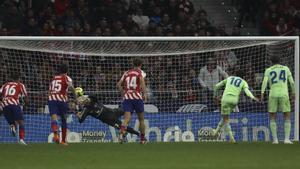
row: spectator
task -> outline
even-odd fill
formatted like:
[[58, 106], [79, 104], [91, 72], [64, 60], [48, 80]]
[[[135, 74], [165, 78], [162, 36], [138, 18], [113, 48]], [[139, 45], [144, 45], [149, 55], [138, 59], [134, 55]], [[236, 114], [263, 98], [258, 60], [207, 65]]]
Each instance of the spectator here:
[[126, 29], [128, 33], [129, 32], [135, 27], [138, 27], [138, 24], [133, 21], [132, 16], [133, 15], [127, 15], [126, 19], [124, 23], [124, 29]]
[[212, 102], [212, 98], [214, 86], [219, 82], [225, 78], [229, 76], [228, 75], [222, 68], [217, 65], [217, 61], [216, 58], [210, 57], [207, 61], [206, 66], [205, 66], [201, 68], [198, 76], [198, 80], [202, 88], [202, 90], [204, 102]]
[[48, 23], [50, 22], [45, 22], [43, 26], [42, 34], [45, 36], [53, 36], [55, 33], [55, 28]]
[[55, 11], [58, 17], [59, 17], [63, 16], [66, 10], [69, 6], [70, 4], [69, 5], [69, 0], [54, 0]]
[[239, 26], [237, 25], [235, 26], [234, 26], [232, 30], [232, 34], [230, 35], [235, 36], [241, 36], [241, 31]]
[[105, 28], [103, 34], [101, 35], [106, 36], [111, 36], [111, 32], [110, 28]]
[[118, 20], [114, 22], [113, 23], [112, 27], [113, 25], [113, 34], [118, 35], [119, 35], [121, 30], [123, 29], [123, 25], [121, 21]]
[[160, 24], [161, 20], [161, 11], [160, 7], [156, 6], [153, 11], [153, 13], [150, 17], [149, 19], [154, 22], [158, 25]]
[[79, 36], [83, 34], [84, 34], [81, 26], [79, 22], [75, 22], [74, 29], [74, 34], [75, 36]]
[[190, 82], [191, 80], [192, 89], [198, 89], [199, 85], [199, 83], [197, 75], [195, 70], [191, 68], [189, 72], [189, 76], [188, 77]]
[[179, 11], [178, 7], [177, 9], [178, 2], [177, 4], [177, 0], [169, 0], [167, 5], [166, 6], [166, 10], [171, 19], [171, 20], [175, 20], [177, 19], [177, 15]]
[[91, 31], [91, 28], [89, 23], [87, 22], [85, 22], [84, 25], [82, 35], [85, 36], [89, 36], [93, 35]]
[[104, 72], [103, 74], [103, 71], [99, 65], [96, 69], [96, 71], [94, 75], [95, 82], [96, 84], [96, 90], [100, 90], [105, 88], [107, 86], [105, 86], [107, 82], [106, 81], [106, 76]]
[[160, 26], [161, 26], [164, 32], [168, 32], [172, 30], [172, 23], [171, 23], [169, 15], [165, 13], [164, 15], [163, 13], [162, 21], [160, 22]]
[[220, 36], [228, 36], [228, 33], [226, 32], [226, 28], [225, 24], [219, 24], [217, 31], [217, 34]]
[[7, 36], [8, 35], [7, 28], [6, 29], [5, 27], [1, 29], [0, 37], [1, 36]]
[[100, 27], [97, 27], [94, 33], [94, 36], [102, 36], [102, 31]]
[[63, 25], [64, 24], [59, 24], [55, 27], [58, 29], [56, 29], [54, 34], [57, 36], [63, 36], [65, 33], [65, 29]]
[[183, 35], [181, 26], [178, 24], [174, 26], [173, 31], [173, 35], [176, 36], [182, 36]]
[[190, 16], [194, 14], [194, 8], [193, 3], [189, 0], [180, 0], [179, 5], [178, 4], [179, 11], [181, 11]]
[[139, 28], [146, 28], [146, 29], [148, 28], [149, 20], [150, 20], [148, 16], [143, 15], [143, 12], [141, 8], [138, 8], [135, 14], [135, 15], [132, 16], [132, 20], [137, 24], [139, 25]]
[[26, 25], [25, 24], [22, 30], [22, 34], [30, 35], [32, 36], [36, 36], [41, 34], [41, 31], [37, 24], [35, 19], [33, 18], [29, 18]]
[[280, 17], [277, 24], [276, 25], [271, 27], [270, 29], [272, 30], [269, 30], [273, 33], [271, 34], [277, 36], [280, 35], [284, 35], [288, 33], [292, 30], [292, 26], [291, 23], [287, 23], [283, 17]]
[[66, 34], [68, 36], [74, 36], [75, 35], [73, 27], [67, 27], [65, 35]]

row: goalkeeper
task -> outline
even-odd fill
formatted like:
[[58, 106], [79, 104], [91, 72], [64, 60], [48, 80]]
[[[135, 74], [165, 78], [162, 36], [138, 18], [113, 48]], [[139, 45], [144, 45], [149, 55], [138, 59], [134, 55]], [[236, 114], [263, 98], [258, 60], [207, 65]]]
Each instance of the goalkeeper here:
[[[120, 127], [122, 123], [119, 119], [120, 117], [124, 115], [124, 111], [120, 108], [113, 109], [106, 107], [98, 101], [97, 97], [91, 95], [87, 96], [83, 96], [83, 94], [79, 94], [80, 98], [79, 96], [76, 101], [78, 105], [78, 107], [82, 107], [80, 108], [75, 108], [77, 107], [75, 102], [70, 100], [69, 105], [69, 106], [71, 110], [81, 110], [76, 113], [76, 117], [77, 116], [80, 123], [84, 122], [87, 116], [91, 116], [109, 125], [118, 129], [120, 129]], [[126, 131], [132, 134], [134, 134], [138, 136], [140, 135], [139, 132], [128, 126]]]
[[259, 102], [259, 100], [255, 97], [253, 95], [250, 91], [247, 82], [241, 78], [237, 76], [229, 76], [229, 77], [222, 81], [217, 84], [214, 88], [214, 96], [215, 100], [219, 101], [219, 97], [217, 95], [217, 91], [223, 87], [225, 85], [225, 89], [221, 100], [221, 112], [222, 118], [218, 124], [217, 128], [213, 130], [213, 131], [212, 135], [215, 136], [219, 131], [222, 127], [225, 127], [225, 134], [229, 134], [230, 141], [231, 143], [235, 143], [235, 141], [231, 128], [229, 121], [229, 116], [238, 103], [240, 94], [243, 89], [247, 96], [256, 101]]

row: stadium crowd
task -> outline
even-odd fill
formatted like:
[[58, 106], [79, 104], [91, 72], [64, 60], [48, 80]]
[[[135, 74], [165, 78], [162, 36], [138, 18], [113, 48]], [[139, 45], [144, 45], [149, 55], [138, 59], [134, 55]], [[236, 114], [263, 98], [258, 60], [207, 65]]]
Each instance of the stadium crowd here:
[[254, 26], [259, 27], [261, 35], [271, 35], [275, 36], [282, 35], [294, 35], [299, 36], [300, 22], [300, 2], [297, 0], [232, 0], [232, 5], [236, 7], [240, 14], [239, 21], [239, 25], [247, 25], [250, 21]]
[[[30, 4], [25, 0], [1, 0], [0, 5], [0, 35], [51, 36], [225, 36], [229, 35], [236, 36], [242, 35], [240, 29], [242, 24], [251, 20], [261, 28], [262, 35], [279, 35], [299, 32], [300, 24], [300, 15], [298, 3], [294, 0], [276, 1], [266, 1], [236, 0], [231, 2], [240, 10], [240, 20], [239, 25], [235, 25], [230, 33], [226, 32], [224, 25], [214, 26], [210, 21], [204, 8], [195, 8], [191, 0], [59, 0], [32, 0]], [[204, 103], [211, 103], [212, 85], [221, 80], [230, 73], [232, 67], [239, 65], [244, 60], [245, 79], [253, 89], [259, 89], [260, 82], [256, 79], [257, 73], [263, 73], [264, 66], [255, 63], [265, 64], [264, 58], [260, 57], [265, 51], [259, 48], [254, 50], [243, 49], [239, 50], [230, 50], [200, 55], [173, 57], [149, 57], [145, 62], [145, 71], [147, 75], [147, 82], [151, 102], [170, 100], [196, 102], [200, 100]], [[60, 61], [69, 62], [71, 67], [70, 72], [76, 86], [81, 86], [88, 91], [111, 91], [116, 89], [116, 83], [123, 73], [130, 65], [130, 58], [121, 58], [114, 60], [108, 57], [99, 58], [93, 57], [86, 58], [82, 60], [63, 55], [64, 57], [36, 52], [26, 52], [21, 55], [10, 50], [2, 50], [0, 60], [1, 66], [1, 85], [7, 78], [7, 73], [10, 67], [21, 67], [24, 82], [31, 91], [47, 91], [49, 81], [55, 71], [55, 63]], [[103, 92], [102, 98], [106, 103], [121, 97], [118, 92]], [[46, 101], [47, 98], [38, 93], [33, 99]], [[245, 64], [246, 55], [239, 55], [245, 52], [253, 57]], [[255, 12], [256, 6], [264, 6], [259, 12]], [[8, 59], [7, 55], [13, 55], [14, 59]], [[263, 18], [259, 17], [264, 10]], [[252, 54], [248, 51], [256, 51]]]
[[16, 35], [35, 36], [39, 35], [48, 36], [60, 36], [64, 35], [69, 36], [202, 36], [225, 35], [240, 35], [239, 28], [235, 26], [231, 34], [225, 32], [224, 27], [221, 26], [217, 28], [209, 22], [206, 9], [195, 9], [191, 0], [151, 0], [147, 1], [139, 0], [51, 0], [40, 1], [36, 0], [29, 1], [25, 0], [2, 0], [0, 3], [0, 35]]

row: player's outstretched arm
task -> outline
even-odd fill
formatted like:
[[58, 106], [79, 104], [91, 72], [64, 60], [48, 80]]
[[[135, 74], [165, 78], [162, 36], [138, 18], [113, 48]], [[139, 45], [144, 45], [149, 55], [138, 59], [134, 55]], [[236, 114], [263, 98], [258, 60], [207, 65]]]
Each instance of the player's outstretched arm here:
[[68, 86], [70, 87], [68, 88], [72, 93], [74, 95], [75, 101], [78, 97], [78, 96], [74, 86], [72, 84]]
[[79, 121], [79, 123], [83, 123], [87, 116], [88, 116], [87, 110], [85, 107], [81, 112], [77, 112], [76, 115]]
[[218, 83], [214, 86], [214, 94], [213, 92], [215, 98], [216, 96], [217, 98], [217, 91], [222, 87], [226, 85], [227, 81], [227, 79], [224, 79], [224, 80]]
[[288, 68], [288, 73], [287, 77], [290, 85], [291, 91], [291, 97], [293, 101], [295, 98], [295, 85], [294, 80], [291, 73], [289, 69]]
[[264, 77], [261, 88], [261, 93], [260, 100], [263, 101], [264, 99], [264, 93], [266, 89], [268, 81], [268, 78], [267, 73], [268, 75], [267, 69], [264, 74]]
[[243, 89], [246, 95], [257, 102], [260, 102], [260, 100], [254, 96], [250, 90], [249, 91], [249, 87], [246, 81], [243, 87]]
[[145, 102], [147, 102], [148, 97], [147, 96], [147, 90], [144, 78], [142, 76], [140, 79], [141, 88], [143, 93], [144, 101]]
[[122, 78], [118, 81], [117, 86], [118, 90], [121, 92], [122, 98], [124, 95], [124, 90], [122, 86], [123, 82], [123, 78]]
[[23, 106], [28, 106], [29, 104], [29, 100], [27, 90], [24, 84], [21, 84], [21, 90], [22, 94], [24, 97], [24, 101], [25, 105]]

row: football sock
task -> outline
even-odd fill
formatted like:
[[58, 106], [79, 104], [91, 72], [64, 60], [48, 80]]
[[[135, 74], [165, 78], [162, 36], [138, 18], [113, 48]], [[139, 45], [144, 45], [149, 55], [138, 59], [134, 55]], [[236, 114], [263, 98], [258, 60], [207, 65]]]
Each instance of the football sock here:
[[61, 123], [62, 131], [62, 142], [66, 142], [67, 127], [67, 125], [66, 118], [62, 118], [62, 125]]
[[223, 119], [221, 119], [217, 126], [216, 131], [216, 132], [220, 132], [218, 131], [223, 127], [224, 123], [223, 124]]
[[52, 131], [54, 134], [58, 134], [58, 125], [56, 120], [52, 120], [54, 121], [51, 121], [51, 127]]
[[231, 140], [234, 140], [233, 134], [231, 128], [231, 127], [229, 123], [227, 123], [223, 126], [225, 126], [225, 130], [226, 134], [228, 134]]
[[143, 133], [141, 133], [140, 138], [141, 141], [145, 140], [145, 134]]
[[62, 128], [62, 142], [66, 143], [66, 140], [67, 128]]
[[277, 126], [275, 120], [270, 120], [270, 127], [273, 138], [273, 140], [278, 140], [277, 137]]
[[127, 128], [128, 127], [122, 124], [120, 128], [120, 133], [123, 134], [126, 132]]
[[288, 140], [289, 140], [290, 136], [291, 126], [291, 121], [289, 120], [285, 120], [284, 127], [285, 135], [285, 139]]
[[19, 139], [24, 139], [25, 135], [25, 130], [24, 125], [19, 125]]

